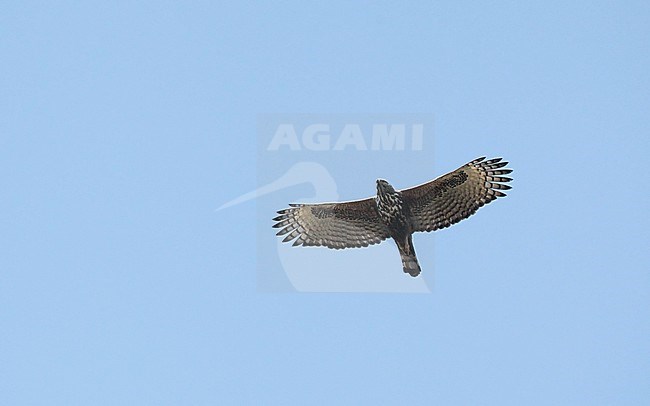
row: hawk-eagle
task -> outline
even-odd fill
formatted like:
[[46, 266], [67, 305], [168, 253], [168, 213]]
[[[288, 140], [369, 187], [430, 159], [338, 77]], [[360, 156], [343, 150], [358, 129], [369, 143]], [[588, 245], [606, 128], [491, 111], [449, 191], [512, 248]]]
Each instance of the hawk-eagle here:
[[404, 272], [414, 277], [421, 273], [412, 241], [412, 233], [420, 231], [429, 232], [448, 227], [472, 215], [482, 206], [506, 194], [501, 191], [512, 188], [504, 183], [513, 179], [501, 175], [511, 174], [512, 169], [503, 169], [508, 163], [499, 158], [487, 160], [482, 156], [453, 171], [421, 185], [399, 191], [394, 189], [386, 180], [377, 179], [377, 197], [347, 202], [312, 204], [289, 204], [290, 208], [278, 211], [279, 216], [274, 218], [274, 228], [280, 228], [277, 235], [285, 235], [283, 242], [294, 240], [293, 246], [322, 246], [335, 249], [362, 247], [378, 243], [390, 237], [394, 239], [400, 252]]

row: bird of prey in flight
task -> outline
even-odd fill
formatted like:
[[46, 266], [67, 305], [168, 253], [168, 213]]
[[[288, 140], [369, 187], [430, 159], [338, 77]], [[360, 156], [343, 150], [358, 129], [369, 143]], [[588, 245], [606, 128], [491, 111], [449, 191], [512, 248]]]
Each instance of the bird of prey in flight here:
[[502, 162], [502, 158], [486, 160], [482, 156], [453, 171], [421, 185], [402, 190], [396, 190], [385, 180], [377, 179], [377, 196], [360, 200], [334, 203], [308, 204], [290, 204], [289, 208], [278, 211], [273, 227], [280, 229], [276, 235], [284, 236], [283, 242], [294, 241], [293, 246], [323, 246], [334, 249], [361, 247], [379, 243], [390, 237], [396, 242], [401, 258], [404, 272], [414, 277], [419, 275], [421, 271], [412, 242], [412, 233], [417, 232], [429, 232], [448, 227], [472, 215], [481, 207], [497, 198], [507, 196], [501, 191], [511, 189], [506, 183], [513, 179], [503, 176], [511, 173], [512, 169], [503, 169], [509, 162]]

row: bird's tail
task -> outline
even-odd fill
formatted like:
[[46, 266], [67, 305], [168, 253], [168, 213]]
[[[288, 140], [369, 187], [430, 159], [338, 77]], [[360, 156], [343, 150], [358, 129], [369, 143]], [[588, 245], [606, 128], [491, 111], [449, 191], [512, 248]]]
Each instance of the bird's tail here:
[[412, 238], [409, 236], [407, 240], [404, 244], [398, 244], [398, 246], [401, 257], [403, 268], [404, 273], [407, 273], [413, 277], [415, 277], [419, 275], [421, 271], [412, 242]]

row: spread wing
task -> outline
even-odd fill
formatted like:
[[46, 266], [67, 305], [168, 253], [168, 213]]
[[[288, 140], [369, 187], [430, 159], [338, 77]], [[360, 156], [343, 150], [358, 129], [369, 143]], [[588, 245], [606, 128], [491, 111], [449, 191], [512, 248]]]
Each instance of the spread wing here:
[[361, 200], [337, 203], [309, 204], [290, 204], [290, 208], [278, 211], [279, 215], [272, 220], [278, 222], [272, 226], [280, 229], [276, 235], [286, 235], [282, 242], [286, 242], [296, 239], [292, 245], [315, 246], [323, 246], [336, 249], [356, 247], [365, 247], [372, 244], [376, 244], [389, 237], [389, 230], [381, 221], [373, 198]]
[[512, 187], [502, 183], [511, 181], [511, 178], [502, 176], [511, 173], [512, 169], [501, 169], [509, 162], [501, 162], [502, 158], [487, 160], [483, 157], [474, 160], [456, 170], [427, 183], [401, 191], [404, 200], [411, 209], [413, 231], [432, 231], [447, 227], [471, 216], [482, 206], [500, 197], [507, 196], [500, 190], [506, 190]]

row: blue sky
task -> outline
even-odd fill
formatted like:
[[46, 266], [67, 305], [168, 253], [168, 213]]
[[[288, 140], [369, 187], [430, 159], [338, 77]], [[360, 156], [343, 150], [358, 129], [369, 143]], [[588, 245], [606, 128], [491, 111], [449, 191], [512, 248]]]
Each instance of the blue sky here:
[[[650, 102], [650, 8], [646, 2], [575, 2], [421, 2], [408, 5], [383, 2], [272, 3], [164, 2], [58, 3], [5, 2], [0, 12], [0, 107], [0, 378], [0, 403], [9, 405], [278, 404], [468, 404], [642, 405], [650, 402], [650, 274], [647, 164]], [[508, 198], [481, 209], [475, 217], [435, 234], [414, 237], [424, 271], [436, 269], [433, 294], [259, 293], [257, 247], [266, 238], [258, 232], [261, 219], [253, 201], [219, 212], [218, 206], [257, 187], [258, 115], [267, 114], [425, 113], [435, 117], [434, 143], [427, 144], [430, 159], [397, 154], [384, 173], [336, 179], [342, 199], [366, 197], [375, 187], [364, 180], [382, 176], [405, 188], [482, 155], [507, 157], [516, 178]]]

